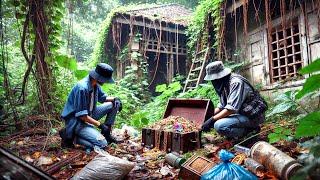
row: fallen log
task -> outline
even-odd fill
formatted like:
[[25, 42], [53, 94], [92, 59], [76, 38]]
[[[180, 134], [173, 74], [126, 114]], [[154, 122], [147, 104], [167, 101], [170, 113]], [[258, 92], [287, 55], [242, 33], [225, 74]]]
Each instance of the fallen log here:
[[52, 165], [45, 170], [48, 174], [52, 175], [58, 171], [63, 167], [71, 163], [76, 159], [80, 157], [82, 153], [81, 154], [80, 152], [66, 159]]

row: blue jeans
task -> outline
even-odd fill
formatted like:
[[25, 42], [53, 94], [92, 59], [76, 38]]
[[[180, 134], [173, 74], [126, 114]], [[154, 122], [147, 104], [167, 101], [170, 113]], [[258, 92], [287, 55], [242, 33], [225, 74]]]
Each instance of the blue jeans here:
[[[84, 122], [82, 120], [74, 118], [72, 119], [72, 118], [68, 121], [72, 120], [76, 119], [78, 122], [74, 130], [75, 138], [75, 142], [78, 144], [85, 146], [86, 149], [93, 149], [94, 146], [99, 146], [97, 147], [103, 148], [107, 146], [107, 142], [105, 138], [94, 126]], [[112, 103], [110, 102], [106, 102], [101, 105], [97, 106], [93, 112], [91, 117], [95, 119], [96, 120], [100, 120], [103, 116], [107, 115], [106, 119], [104, 123], [108, 126], [110, 126], [114, 124], [115, 118], [118, 111], [118, 109], [114, 108]]]
[[230, 138], [241, 137], [243, 137], [247, 132], [247, 130], [251, 128], [255, 128], [259, 126], [259, 122], [252, 120], [248, 119], [246, 116], [238, 114], [234, 114], [229, 116], [228, 117], [217, 120], [214, 124], [214, 127], [215, 129], [218, 133]]

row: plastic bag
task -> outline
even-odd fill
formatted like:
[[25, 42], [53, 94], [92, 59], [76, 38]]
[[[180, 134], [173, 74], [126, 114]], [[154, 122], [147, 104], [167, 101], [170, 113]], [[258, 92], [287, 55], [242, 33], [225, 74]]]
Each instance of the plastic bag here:
[[106, 179], [114, 180], [115, 179], [123, 179], [133, 168], [135, 164], [126, 160], [115, 157], [100, 149], [96, 148], [95, 147], [95, 151], [99, 154], [91, 161], [81, 170], [72, 178], [72, 180], [97, 179], [97, 180]]
[[221, 150], [219, 153], [219, 156], [222, 161], [223, 162], [215, 166], [203, 175], [202, 174], [201, 180], [250, 180], [257, 180], [257, 177], [239, 165], [230, 162], [230, 159], [234, 157], [235, 156], [231, 153], [225, 150]]
[[134, 138], [138, 137], [139, 133], [134, 127], [126, 125], [127, 124], [124, 124], [121, 129], [118, 129], [116, 128], [112, 130], [112, 135], [116, 137], [124, 137], [125, 134], [129, 135], [130, 137]]

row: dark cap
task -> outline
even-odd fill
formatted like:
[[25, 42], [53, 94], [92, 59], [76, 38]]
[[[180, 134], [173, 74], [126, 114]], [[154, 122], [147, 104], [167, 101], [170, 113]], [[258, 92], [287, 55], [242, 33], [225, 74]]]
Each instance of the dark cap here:
[[96, 80], [101, 83], [114, 83], [114, 81], [112, 77], [113, 69], [111, 66], [105, 63], [99, 63], [96, 67], [95, 69], [90, 71], [89, 75]]

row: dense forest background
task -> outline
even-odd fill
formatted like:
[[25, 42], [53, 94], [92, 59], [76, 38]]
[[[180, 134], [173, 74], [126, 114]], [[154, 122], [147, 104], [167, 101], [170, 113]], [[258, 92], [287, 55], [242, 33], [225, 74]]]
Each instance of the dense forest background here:
[[[177, 3], [185, 6], [194, 12], [190, 20], [187, 31], [189, 49], [191, 52], [197, 41], [206, 41], [206, 38], [198, 38], [202, 31], [206, 20], [210, 16], [215, 20], [209, 29], [213, 29], [217, 40], [213, 46], [217, 46], [222, 19], [220, 10], [224, 0], [84, 0], [0, 0], [0, 55], [1, 59], [0, 72], [0, 136], [3, 137], [28, 130], [38, 127], [45, 131], [46, 139], [50, 136], [55, 136], [64, 123], [60, 116], [63, 106], [72, 87], [77, 81], [87, 75], [89, 69], [94, 67], [93, 53], [99, 33], [108, 14], [118, 7], [127, 5], [139, 7], [144, 3], [164, 4], [169, 3]], [[262, 131], [271, 143], [279, 143], [279, 146], [286, 146], [292, 150], [291, 146], [284, 144], [288, 142], [301, 144], [307, 140], [311, 141], [305, 145], [315, 157], [319, 159], [320, 105], [319, 91], [320, 85], [320, 58], [299, 71], [303, 75], [311, 75], [306, 79], [302, 89], [283, 92], [278, 92], [277, 88], [274, 93], [278, 96], [272, 100], [267, 98], [269, 106], [266, 122]], [[156, 87], [157, 96], [152, 97], [146, 88], [147, 84], [142, 80], [139, 85], [135, 81], [136, 75], [128, 73], [123, 79], [118, 79], [116, 85], [104, 85], [103, 89], [109, 95], [119, 97], [123, 103], [123, 110], [117, 115], [116, 126], [121, 127], [124, 123], [138, 129], [161, 119], [169, 98], [175, 97], [182, 98], [204, 98], [211, 99], [216, 106], [218, 98], [211, 84], [204, 84], [193, 90], [182, 94], [183, 77], [175, 77], [171, 84], [161, 84]], [[242, 64], [233, 64], [233, 70], [241, 68]], [[15, 142], [11, 143], [12, 138], [3, 144], [15, 146]], [[248, 138], [249, 139], [260, 134], [256, 134]], [[311, 110], [311, 105], [317, 106]], [[0, 142], [6, 139], [0, 137]], [[128, 52], [124, 51], [124, 58]]]
[[[53, 121], [60, 123], [58, 118], [69, 91], [75, 83], [84, 73], [88, 71], [90, 62], [96, 39], [103, 21], [111, 10], [121, 6], [132, 5], [144, 3], [162, 4], [165, 3], [178, 3], [183, 5], [190, 9], [195, 9], [199, 0], [190, 1], [182, 0], [157, 0], [143, 1], [139, 0], [135, 1], [119, 0], [69, 0], [65, 1], [61, 0], [50, 1], [26, 0], [1, 0], [1, 50], [0, 85], [0, 108], [0, 114], [1, 118], [0, 125], [1, 130], [5, 129], [10, 131], [1, 132], [5, 134], [22, 128], [27, 125], [24, 120], [31, 115], [39, 115], [45, 119], [49, 119], [50, 128]], [[117, 93], [119, 89], [105, 87], [111, 92]], [[129, 97], [138, 93], [128, 91]], [[134, 103], [132, 106], [136, 107]]]

